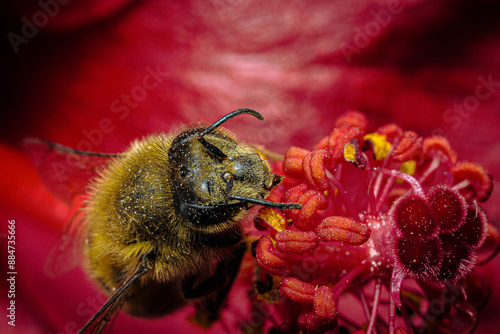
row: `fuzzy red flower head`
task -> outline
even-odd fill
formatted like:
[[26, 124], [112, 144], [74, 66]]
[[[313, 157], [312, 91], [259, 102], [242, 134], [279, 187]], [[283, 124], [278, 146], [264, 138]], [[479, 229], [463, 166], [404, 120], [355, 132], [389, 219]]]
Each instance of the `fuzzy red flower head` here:
[[[332, 133], [323, 139], [311, 150], [291, 146], [281, 167], [286, 176], [283, 186], [270, 193], [274, 201], [301, 203], [302, 209], [290, 210], [262, 209], [254, 224], [263, 234], [255, 244], [255, 255], [260, 271], [254, 297], [264, 303], [273, 304], [283, 312], [274, 328], [282, 332], [322, 332], [342, 327], [352, 331], [364, 328], [369, 332], [424, 332], [432, 329], [451, 328], [459, 333], [467, 332], [475, 327], [477, 310], [487, 299], [488, 285], [474, 270], [475, 265], [489, 261], [498, 247], [498, 231], [488, 220], [479, 203], [486, 201], [493, 188], [492, 177], [478, 163], [457, 161], [457, 156], [446, 139], [439, 136], [423, 138], [412, 131], [405, 131], [396, 124], [387, 124], [372, 131], [364, 114], [351, 110], [339, 118]], [[357, 317], [342, 311], [343, 299], [353, 301], [362, 316]], [[450, 318], [458, 316], [461, 320], [450, 322]], [[469, 298], [470, 293], [480, 297]]]

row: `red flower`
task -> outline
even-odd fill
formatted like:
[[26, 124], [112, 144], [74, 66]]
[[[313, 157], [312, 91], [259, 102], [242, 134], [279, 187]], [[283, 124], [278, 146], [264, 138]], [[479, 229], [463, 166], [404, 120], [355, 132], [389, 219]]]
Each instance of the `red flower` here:
[[[226, 125], [243, 139], [283, 154], [291, 146], [304, 148], [289, 165], [295, 178], [305, 166], [307, 191], [288, 194], [302, 199], [308, 211], [290, 213], [292, 221], [302, 225], [300, 237], [291, 232], [278, 236], [282, 249], [309, 249], [332, 238], [363, 247], [368, 232], [354, 219], [331, 218], [318, 224], [317, 241], [307, 229], [319, 208], [325, 207], [324, 188], [332, 187], [330, 178], [326, 183], [321, 166], [344, 157], [344, 145], [356, 137], [361, 149], [366, 141], [361, 134], [392, 122], [380, 129], [390, 143], [395, 138], [404, 138], [396, 151], [401, 163], [421, 155], [444, 154], [457, 168], [451, 172], [456, 181], [469, 169], [459, 161], [476, 161], [494, 177], [500, 175], [498, 140], [500, 74], [498, 60], [498, 5], [493, 1], [435, 1], [339, 2], [319, 1], [300, 4], [221, 1], [209, 2], [162, 2], [132, 3], [109, 1], [44, 1], [25, 6], [17, 4], [3, 9], [8, 19], [4, 25], [9, 61], [5, 62], [3, 115], [1, 125], [2, 150], [1, 181], [2, 237], [8, 234], [8, 220], [15, 220], [16, 244], [16, 331], [39, 333], [75, 333], [103, 301], [103, 297], [79, 269], [57, 278], [48, 277], [42, 265], [72, 212], [44, 188], [28, 158], [20, 151], [19, 141], [30, 135], [85, 150], [119, 152], [133, 139], [195, 121], [212, 121], [229, 111], [242, 107], [253, 107], [267, 116], [264, 123], [239, 118]], [[314, 292], [300, 314], [291, 312], [282, 322], [291, 329], [298, 323], [311, 329], [320, 317], [332, 327], [335, 321], [328, 309], [343, 314], [335, 294], [346, 288], [341, 282], [331, 296], [323, 287]], [[186, 319], [193, 309], [188, 308], [159, 320], [136, 319], [121, 313], [113, 324], [115, 332], [160, 331], [165, 329], [194, 330]], [[257, 310], [261, 304], [252, 304], [247, 292], [253, 280], [251, 264], [237, 282], [228, 300], [232, 307], [225, 316], [227, 325], [254, 314], [253, 327], [272, 313], [247, 313], [250, 306]], [[495, 286], [500, 262], [498, 257], [479, 269], [491, 286], [491, 300], [479, 314], [478, 333], [493, 332], [498, 326], [495, 303], [500, 300], [500, 291]], [[359, 132], [339, 126], [337, 135], [329, 137], [340, 114], [349, 109], [363, 110], [369, 120], [355, 119]], [[453, 248], [448, 236], [439, 238], [434, 230], [427, 237], [445, 254], [456, 253], [461, 260], [470, 248]], [[497, 224], [500, 216], [499, 192], [494, 188], [488, 201], [482, 204], [490, 223]], [[466, 201], [479, 194], [482, 173], [458, 190]], [[419, 136], [431, 139], [434, 134], [446, 137], [457, 157], [440, 141], [419, 147]], [[365, 164], [352, 141], [353, 173]], [[11, 284], [3, 283], [1, 300], [5, 311], [12, 299], [6, 296]], [[470, 310], [465, 307], [446, 314], [450, 323]], [[468, 286], [478, 288], [478, 299], [485, 281], [475, 276]], [[2, 238], [1, 262], [8, 264], [7, 239]], [[425, 295], [440, 294], [440, 290], [431, 284], [425, 286]], [[408, 276], [420, 271], [405, 265], [403, 256], [398, 257]], [[375, 145], [364, 152], [384, 155], [384, 147]], [[462, 198], [444, 194], [440, 201], [462, 202]], [[294, 299], [283, 304], [283, 309], [296, 310]], [[439, 199], [423, 186], [427, 200]], [[412, 295], [420, 306], [426, 301], [419, 294]], [[0, 328], [15, 332], [4, 320]], [[436, 263], [429, 276], [442, 269]], [[223, 329], [220, 322], [211, 329], [215, 332]], [[325, 153], [318, 148], [341, 148]], [[430, 160], [422, 171], [434, 168]], [[449, 222], [449, 233], [463, 222], [457, 226]], [[354, 179], [348, 186], [356, 186], [360, 180]], [[379, 230], [371, 228], [370, 239]], [[425, 258], [430, 267], [435, 259]], [[290, 282], [291, 291], [299, 284]]]
[[[437, 136], [423, 138], [410, 131], [399, 131], [387, 141], [387, 129], [395, 125], [385, 125], [370, 133], [367, 120], [362, 113], [351, 111], [337, 119], [336, 128], [309, 153], [295, 147], [288, 149], [283, 165], [286, 178], [282, 188], [273, 190], [272, 198], [281, 198], [281, 202], [299, 202], [303, 207], [299, 210], [280, 210], [262, 209], [255, 226], [271, 232], [270, 236], [262, 236], [257, 242], [255, 255], [258, 265], [280, 283], [279, 291], [289, 305], [274, 321], [281, 332], [307, 331], [321, 332], [342, 327], [353, 331], [368, 326], [367, 332], [382, 331], [395, 332], [397, 319], [402, 321], [407, 331], [422, 332], [446, 328], [465, 333], [476, 327], [478, 310], [486, 300], [479, 298], [471, 300], [470, 294], [486, 297], [490, 288], [473, 269], [477, 263], [484, 263], [493, 256], [500, 243], [498, 228], [489, 221], [477, 202], [485, 202], [491, 193], [493, 185], [491, 177], [480, 164], [468, 162], [457, 162], [456, 155], [445, 138]], [[357, 300], [359, 313], [365, 312], [364, 317], [353, 317], [336, 306], [344, 303], [341, 296], [344, 292]], [[279, 287], [273, 287], [268, 291], [256, 293], [255, 301]], [[379, 308], [388, 302], [390, 310], [383, 316]], [[401, 284], [406, 277], [414, 278], [413, 284]], [[373, 297], [367, 290], [371, 283], [375, 283]], [[461, 321], [450, 321], [457, 313], [461, 313]], [[281, 223], [283, 216], [289, 218], [288, 223]], [[452, 298], [444, 297], [447, 293], [456, 293]], [[401, 310], [402, 316], [397, 316], [396, 307]]]

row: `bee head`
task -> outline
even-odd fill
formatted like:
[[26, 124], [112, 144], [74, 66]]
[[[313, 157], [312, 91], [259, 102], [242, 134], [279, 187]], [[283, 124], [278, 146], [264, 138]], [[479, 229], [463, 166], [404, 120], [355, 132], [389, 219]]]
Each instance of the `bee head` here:
[[273, 174], [267, 162], [256, 152], [251, 148], [238, 143], [224, 131], [217, 129], [221, 124], [233, 117], [243, 114], [250, 114], [262, 120], [262, 115], [253, 109], [239, 109], [227, 115], [208, 127], [198, 127], [186, 130], [175, 137], [169, 151], [169, 161], [171, 166], [174, 197], [174, 207], [178, 214], [189, 224], [197, 228], [203, 228], [216, 225], [222, 225], [239, 218], [251, 205], [258, 204], [270, 207], [286, 209], [291, 208], [301, 208], [297, 203], [276, 203], [263, 200], [271, 189], [281, 182], [282, 176]]

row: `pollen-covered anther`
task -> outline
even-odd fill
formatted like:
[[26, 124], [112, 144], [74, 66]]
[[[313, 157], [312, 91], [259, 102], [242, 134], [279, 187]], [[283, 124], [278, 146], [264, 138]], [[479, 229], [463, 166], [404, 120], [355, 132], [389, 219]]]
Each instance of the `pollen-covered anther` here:
[[256, 227], [260, 230], [264, 230], [266, 229], [273, 233], [277, 231], [281, 231], [286, 229], [287, 224], [285, 218], [275, 210], [270, 208], [262, 208], [259, 212], [258, 216], [255, 218], [254, 223]]
[[332, 291], [326, 286], [316, 286], [293, 277], [285, 277], [282, 281], [280, 287], [280, 294], [297, 303], [303, 304], [301, 308], [301, 312], [297, 320], [297, 324], [301, 330], [314, 333], [317, 332], [322, 332], [334, 329], [337, 325], [337, 314], [336, 305]]
[[308, 333], [321, 333], [335, 329], [338, 324], [336, 306], [333, 298], [333, 294], [329, 288], [325, 286], [320, 286], [315, 292], [313, 305], [313, 309], [305, 307], [302, 311], [298, 318], [298, 325], [301, 330]]
[[316, 150], [311, 152], [304, 157], [302, 166], [306, 182], [311, 189], [315, 189], [320, 191], [324, 191], [328, 189], [329, 182], [328, 181], [325, 168], [325, 164], [329, 159], [329, 155], [326, 150], [320, 149], [322, 150]]
[[[476, 275], [475, 266], [490, 260], [500, 250], [500, 231], [488, 222], [477, 201], [487, 199], [492, 190], [492, 179], [478, 163], [457, 163], [457, 155], [444, 137], [431, 136], [424, 139], [412, 131], [405, 131], [397, 124], [387, 124], [374, 131], [369, 127], [363, 114], [354, 111], [345, 114], [335, 122], [336, 128], [310, 151], [296, 147], [289, 148], [284, 162], [274, 173], [287, 175], [283, 183], [271, 193], [272, 201], [302, 204], [302, 209], [261, 209], [254, 225], [267, 236], [252, 244], [253, 254], [262, 269], [257, 277], [262, 284], [256, 295], [260, 302], [274, 303], [280, 313], [268, 317], [275, 325], [264, 324], [261, 328], [280, 333], [321, 333], [333, 331], [341, 324], [339, 331], [347, 330], [358, 333], [388, 332], [402, 334], [420, 330], [451, 329], [460, 333], [475, 323], [475, 290], [471, 290], [468, 281]], [[340, 310], [346, 291], [357, 299], [354, 304], [362, 315], [344, 318], [351, 310]], [[448, 299], [452, 293], [453, 300], [445, 301], [444, 308], [431, 302], [440, 294]], [[484, 289], [478, 301], [485, 300], [488, 294], [486, 283], [479, 282], [476, 289]], [[409, 305], [417, 317], [409, 320], [404, 311]], [[439, 315], [428, 318], [434, 306], [440, 308]], [[270, 288], [272, 297], [261, 298]]]
[[339, 242], [343, 242], [350, 245], [361, 245], [369, 239], [371, 231], [367, 224], [357, 222], [350, 218], [339, 216], [329, 216], [321, 221], [316, 229], [318, 236], [322, 241], [329, 242], [335, 241]]
[[280, 232], [276, 233], [275, 238], [276, 242], [275, 246], [277, 250], [283, 253], [296, 254], [301, 254], [315, 249], [318, 245], [318, 238], [315, 232], [311, 231], [284, 230]]
[[352, 138], [344, 147], [343, 155], [345, 160], [354, 164], [357, 168], [363, 169], [367, 166], [367, 161], [361, 149], [359, 144], [359, 140], [356, 138]]
[[328, 148], [329, 136], [325, 136], [313, 147], [313, 151], [315, 150], [324, 149], [328, 150]]
[[328, 143], [328, 147], [331, 157], [334, 162], [340, 162], [345, 158], [343, 153], [345, 145], [353, 138], [358, 138], [358, 140], [361, 140], [363, 134], [359, 128], [348, 124], [345, 124], [340, 127], [334, 129], [329, 138]]
[[381, 135], [385, 135], [387, 140], [388, 141], [393, 144], [397, 142], [399, 142], [400, 138], [402, 138], [404, 131], [401, 127], [396, 124], [392, 123], [388, 123], [388, 124], [383, 125], [376, 130], [375, 132]]
[[314, 309], [314, 313], [321, 319], [325, 321], [331, 322], [336, 320], [337, 314], [336, 305], [333, 294], [330, 288], [324, 285], [318, 287], [315, 292], [313, 302]]
[[286, 277], [281, 281], [280, 288], [280, 294], [296, 302], [304, 304], [308, 304], [313, 303], [317, 286], [304, 282], [303, 281], [293, 277]]
[[428, 196], [433, 217], [442, 232], [451, 232], [458, 229], [460, 225], [464, 222], [467, 208], [468, 206], [464, 197], [456, 190], [443, 186], [436, 186], [429, 191]]
[[371, 149], [373, 152], [374, 159], [378, 160], [382, 160], [386, 158], [392, 146], [387, 140], [387, 136], [376, 133], [371, 133], [364, 136], [363, 138], [365, 142], [362, 149], [365, 150]]
[[275, 236], [273, 235], [277, 232], [275, 228], [264, 219], [258, 216], [254, 218], [254, 225], [256, 229], [260, 231], [264, 231], [266, 230], [270, 232], [273, 237]]
[[336, 318], [331, 321], [326, 321], [317, 316], [314, 311], [303, 311], [298, 318], [298, 325], [301, 330], [307, 333], [323, 333], [332, 330], [336, 328], [338, 323]]
[[302, 209], [298, 210], [291, 210], [290, 217], [292, 219], [293, 223], [299, 230], [306, 231], [313, 230], [316, 226], [312, 220], [313, 217], [317, 210], [325, 210], [328, 206], [328, 199], [323, 193], [316, 190], [306, 190], [298, 199], [297, 203], [302, 204]]
[[284, 172], [288, 175], [296, 178], [303, 177], [303, 161], [305, 156], [308, 155], [311, 151], [302, 148], [296, 147], [290, 147], [287, 151], [284, 158], [283, 167]]
[[[483, 202], [488, 199], [493, 189], [493, 181], [491, 176], [480, 164], [469, 162], [459, 162], [452, 168], [451, 172], [455, 179], [456, 187], [459, 186], [459, 192], [469, 201], [470, 201], [476, 198], [479, 202]], [[463, 182], [468, 180], [468, 184]]]
[[308, 308], [303, 308], [297, 319], [297, 323], [300, 330], [307, 333], [321, 333], [325, 331], [321, 327], [321, 321], [314, 312], [312, 307], [306, 307]]
[[[299, 184], [290, 188], [284, 193], [282, 197], [281, 202], [286, 203], [297, 203], [301, 195], [305, 193], [308, 189], [308, 188], [307, 184], [303, 183]], [[294, 213], [298, 213], [300, 209], [292, 209], [290, 210], [284, 210], [284, 213], [286, 218], [290, 218], [293, 212]]]
[[280, 255], [274, 247], [272, 241], [267, 237], [263, 237], [259, 239], [256, 248], [256, 258], [258, 265], [262, 268], [268, 273], [274, 275], [285, 276], [289, 275], [292, 271], [295, 264], [295, 261], [286, 258]]
[[431, 160], [434, 156], [439, 155], [444, 158], [448, 160], [451, 164], [455, 164], [457, 160], [457, 156], [456, 152], [452, 149], [450, 144], [448, 140], [441, 136], [433, 136], [423, 139], [423, 152], [425, 157]]
[[417, 237], [426, 237], [435, 235], [437, 232], [438, 226], [432, 217], [429, 207], [427, 199], [412, 192], [410, 194], [402, 196], [395, 201], [391, 209], [390, 214], [395, 222], [398, 236]]
[[437, 237], [424, 239], [403, 237], [396, 242], [396, 255], [398, 260], [407, 273], [409, 275], [416, 278], [432, 278], [436, 276], [441, 266], [443, 258], [443, 254], [441, 242]]
[[394, 148], [392, 154], [392, 159], [398, 162], [404, 162], [410, 160], [415, 160], [422, 152], [422, 137], [418, 136], [415, 132], [411, 131], [405, 131], [402, 138], [398, 144]]
[[354, 110], [350, 110], [342, 114], [336, 121], [334, 126], [339, 127], [345, 124], [351, 125], [357, 127], [364, 133], [367, 131], [368, 127], [368, 121], [364, 113]]

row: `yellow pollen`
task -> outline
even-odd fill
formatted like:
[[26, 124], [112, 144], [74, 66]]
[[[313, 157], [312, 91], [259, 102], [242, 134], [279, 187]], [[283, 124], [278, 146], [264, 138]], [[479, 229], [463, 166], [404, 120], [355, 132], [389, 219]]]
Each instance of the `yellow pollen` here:
[[279, 286], [281, 282], [282, 278], [283, 277], [272, 275], [270, 275], [272, 279], [272, 288], [268, 291], [264, 293], [263, 294], [258, 292], [255, 286], [254, 287], [255, 291], [257, 294], [257, 299], [266, 302], [270, 304], [274, 304], [280, 302], [281, 298], [280, 297], [279, 290]]
[[414, 160], [410, 160], [401, 164], [400, 169], [400, 171], [409, 175], [413, 176], [415, 172], [416, 166], [416, 161]]
[[376, 160], [380, 160], [384, 159], [387, 155], [391, 147], [391, 144], [386, 140], [387, 136], [386, 135], [382, 135], [375, 132], [376, 133], [371, 133], [364, 136], [363, 139], [368, 140], [370, 140], [373, 144], [374, 148], [373, 149], [375, 157]]
[[260, 156], [262, 160], [267, 160], [267, 158], [264, 154], [264, 153], [256, 149], [255, 152]]
[[343, 154], [345, 159], [346, 160], [350, 162], [356, 162], [355, 154], [356, 152], [354, 145], [350, 144], [346, 144], [346, 145], [344, 148]]
[[274, 210], [269, 208], [265, 208], [260, 211], [259, 216], [273, 226], [276, 230], [281, 231], [285, 230], [286, 226], [286, 220]]
[[[412, 176], [414, 175], [416, 167], [416, 161], [414, 160], [410, 160], [401, 164], [401, 165], [399, 170], [402, 172]], [[398, 178], [399, 179], [396, 179], [396, 182], [400, 184], [404, 181]]]

